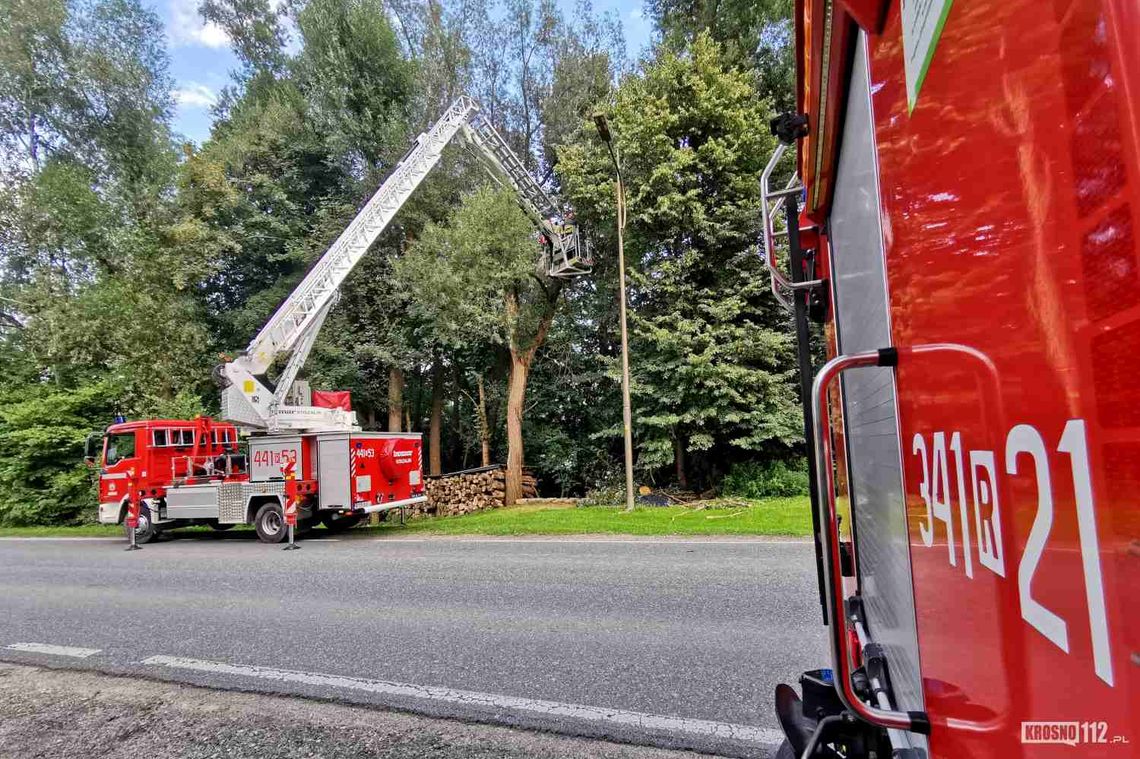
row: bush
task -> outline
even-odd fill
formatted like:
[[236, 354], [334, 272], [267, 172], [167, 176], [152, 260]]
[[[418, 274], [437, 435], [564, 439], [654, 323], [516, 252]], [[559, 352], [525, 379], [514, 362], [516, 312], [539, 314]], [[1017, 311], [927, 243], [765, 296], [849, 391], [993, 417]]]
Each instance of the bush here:
[[579, 503], [579, 507], [610, 507], [625, 506], [625, 487], [624, 483], [606, 483], [588, 490], [585, 496]]
[[808, 494], [809, 478], [806, 459], [798, 459], [791, 462], [780, 460], [773, 460], [765, 462], [745, 462], [734, 465], [722, 483], [722, 495], [749, 498], [786, 497]]

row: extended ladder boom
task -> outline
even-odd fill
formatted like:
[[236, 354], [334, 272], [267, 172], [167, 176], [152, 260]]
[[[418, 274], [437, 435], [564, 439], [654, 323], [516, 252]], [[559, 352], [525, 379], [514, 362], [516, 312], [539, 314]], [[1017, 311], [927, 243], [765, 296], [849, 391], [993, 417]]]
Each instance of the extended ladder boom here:
[[[567, 219], [558, 202], [541, 187], [482, 113], [476, 100], [461, 95], [426, 133], [422, 134], [382, 185], [268, 321], [241, 356], [219, 368], [223, 393], [222, 412], [227, 419], [244, 426], [272, 429], [349, 429], [356, 425], [353, 414], [337, 410], [285, 405], [285, 397], [344, 281], [430, 171], [438, 164], [444, 148], [461, 132], [498, 181], [507, 184], [518, 193], [520, 204], [543, 234], [547, 249], [547, 273], [554, 277], [589, 273], [591, 263], [580, 243], [577, 226]], [[290, 354], [290, 360], [275, 392], [268, 389], [261, 378], [278, 357]]]

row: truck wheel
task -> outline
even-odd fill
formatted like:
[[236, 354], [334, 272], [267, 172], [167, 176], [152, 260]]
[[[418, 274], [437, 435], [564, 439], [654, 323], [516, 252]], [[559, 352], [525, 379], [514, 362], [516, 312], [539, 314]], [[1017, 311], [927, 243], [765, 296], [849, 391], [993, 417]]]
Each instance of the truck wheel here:
[[287, 537], [287, 529], [282, 509], [279, 503], [267, 503], [257, 511], [254, 521], [255, 530], [260, 540], [267, 543], [280, 543]]
[[349, 529], [357, 525], [361, 521], [362, 516], [358, 514], [339, 515], [337, 514], [327, 514], [322, 517], [322, 521], [326, 528], [331, 532], [341, 532]]
[[[135, 539], [137, 544], [143, 544], [151, 542], [157, 538], [159, 531], [153, 523], [149, 506], [144, 503], [140, 505], [138, 523], [138, 527], [136, 528]], [[130, 532], [126, 522], [126, 516], [124, 515], [123, 526], [125, 535], [129, 541]]]

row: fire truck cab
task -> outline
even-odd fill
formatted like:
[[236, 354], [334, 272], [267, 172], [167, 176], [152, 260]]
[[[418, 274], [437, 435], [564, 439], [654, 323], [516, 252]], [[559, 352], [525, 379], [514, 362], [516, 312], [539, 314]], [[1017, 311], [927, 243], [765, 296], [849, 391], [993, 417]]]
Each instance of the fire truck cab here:
[[[203, 417], [190, 420], [148, 420], [116, 423], [88, 438], [86, 461], [99, 467], [99, 522], [109, 524], [124, 523], [131, 494], [141, 500], [136, 540], [147, 543], [164, 530], [190, 525], [206, 525], [222, 531], [239, 524], [253, 524], [262, 542], [279, 543], [286, 537], [284, 510], [290, 487], [298, 501], [298, 525], [302, 530], [322, 522], [331, 529], [344, 529], [357, 523], [366, 513], [399, 509], [425, 501], [422, 471], [422, 442], [419, 434], [350, 431], [253, 436], [241, 441], [235, 425]], [[287, 484], [285, 470], [292, 463], [296, 480]]]

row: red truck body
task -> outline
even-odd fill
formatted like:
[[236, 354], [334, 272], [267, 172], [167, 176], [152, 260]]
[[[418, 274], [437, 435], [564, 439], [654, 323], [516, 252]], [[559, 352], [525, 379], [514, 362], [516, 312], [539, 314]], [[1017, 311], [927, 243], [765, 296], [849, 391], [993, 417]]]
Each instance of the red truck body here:
[[287, 495], [284, 468], [287, 461], [294, 462], [296, 479], [292, 491], [299, 499], [301, 523], [308, 526], [319, 520], [340, 525], [352, 523], [365, 513], [402, 508], [425, 500], [422, 467], [422, 443], [419, 434], [352, 431], [253, 436], [241, 442], [235, 425], [202, 417], [192, 420], [150, 420], [118, 423], [106, 428], [98, 454], [90, 456], [100, 464], [100, 522], [122, 523], [131, 489], [143, 500], [145, 529], [160, 529], [202, 522], [219, 527], [254, 522], [262, 539], [275, 542], [284, 536], [281, 516]]
[[[1140, 7], [1134, 0], [942, 0], [907, 2], [801, 0], [797, 2], [798, 110], [807, 115], [806, 135], [798, 140], [800, 230], [821, 288], [831, 358], [886, 349], [876, 368], [831, 363], [830, 437], [841, 469], [840, 507], [848, 502], [852, 565], [837, 592], [858, 601], [860, 620], [890, 666], [890, 709], [924, 715], [929, 729], [891, 734], [892, 743], [935, 759], [1140, 756], [1140, 377], [1130, 369], [1140, 350]], [[847, 628], [844, 655], [857, 667], [866, 662], [864, 644]], [[828, 478], [819, 477], [824, 511]], [[829, 621], [852, 628], [852, 618]]]

